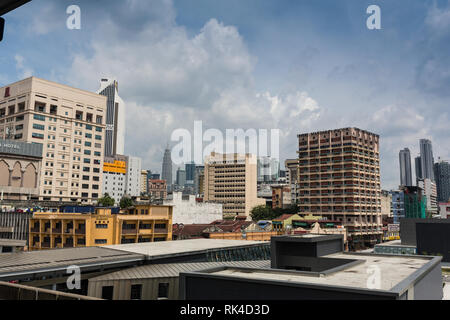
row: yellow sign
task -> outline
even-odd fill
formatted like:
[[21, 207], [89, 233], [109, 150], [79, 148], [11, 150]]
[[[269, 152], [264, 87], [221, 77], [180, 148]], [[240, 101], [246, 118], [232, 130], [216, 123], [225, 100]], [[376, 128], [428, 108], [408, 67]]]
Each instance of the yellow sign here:
[[124, 161], [114, 161], [114, 163], [110, 163], [104, 162], [103, 171], [104, 172], [119, 173], [126, 174], [126, 162]]

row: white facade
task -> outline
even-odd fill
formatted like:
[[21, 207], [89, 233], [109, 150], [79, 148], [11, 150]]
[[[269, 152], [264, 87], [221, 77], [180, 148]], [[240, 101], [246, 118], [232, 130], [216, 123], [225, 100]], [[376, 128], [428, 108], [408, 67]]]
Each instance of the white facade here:
[[126, 187], [126, 194], [130, 196], [135, 197], [140, 196], [141, 184], [141, 158], [128, 156], [127, 163]]
[[119, 173], [103, 172], [103, 183], [102, 194], [108, 193], [110, 197], [114, 199], [117, 206], [119, 204], [121, 199], [125, 193], [126, 183], [126, 175]]
[[181, 223], [184, 224], [208, 224], [216, 220], [223, 220], [223, 213], [222, 204], [216, 203], [208, 203], [196, 202], [194, 195], [189, 195], [189, 200], [183, 200], [182, 192], [174, 192], [172, 199], [164, 200], [164, 205], [174, 205], [173, 214], [173, 224]]

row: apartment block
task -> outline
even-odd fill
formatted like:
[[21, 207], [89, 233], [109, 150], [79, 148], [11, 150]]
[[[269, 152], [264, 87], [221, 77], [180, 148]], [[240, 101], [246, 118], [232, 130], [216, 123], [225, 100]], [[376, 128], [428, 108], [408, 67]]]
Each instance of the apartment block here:
[[29, 246], [30, 250], [38, 250], [56, 248], [84, 247], [146, 242], [167, 241], [172, 240], [172, 216], [173, 210], [172, 206], [137, 205], [119, 214], [112, 214], [110, 208], [96, 208], [95, 214], [69, 213], [35, 213], [30, 220]]
[[230, 217], [243, 216], [249, 219], [251, 209], [256, 206], [261, 205], [265, 205], [265, 200], [257, 197], [257, 159], [255, 155], [248, 154], [244, 155], [238, 154], [220, 154], [212, 152], [205, 160], [205, 180], [204, 201], [209, 202], [222, 203], [224, 217]]
[[298, 135], [299, 147], [299, 167], [298, 176], [299, 194], [297, 200], [301, 212], [311, 214], [323, 216], [331, 220], [342, 221], [343, 225], [347, 228], [350, 248], [359, 248], [372, 245], [381, 241], [382, 233], [381, 204], [380, 170], [379, 163], [379, 136], [375, 134], [356, 128], [346, 128]]
[[40, 167], [37, 199], [48, 201], [69, 201], [91, 203], [100, 197], [102, 182], [102, 171], [104, 152], [105, 118], [106, 110], [106, 97], [97, 94], [41, 79], [31, 77], [4, 87], [0, 89], [0, 139], [11, 140], [42, 145], [42, 163]]
[[152, 198], [157, 199], [166, 199], [167, 197], [167, 187], [166, 180], [162, 180], [158, 179], [158, 180], [153, 179], [149, 179], [148, 182], [148, 193]]

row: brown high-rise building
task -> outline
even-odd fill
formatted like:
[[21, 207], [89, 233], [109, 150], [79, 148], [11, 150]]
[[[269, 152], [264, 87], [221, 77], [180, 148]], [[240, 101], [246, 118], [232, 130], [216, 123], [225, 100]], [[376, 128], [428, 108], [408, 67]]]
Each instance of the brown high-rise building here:
[[375, 134], [356, 128], [346, 128], [298, 135], [299, 147], [299, 166], [297, 183], [299, 188], [298, 203], [301, 212], [325, 217], [331, 220], [341, 221], [348, 230], [350, 249], [357, 249], [372, 245], [381, 240], [382, 234], [380, 174], [379, 159], [379, 136]]

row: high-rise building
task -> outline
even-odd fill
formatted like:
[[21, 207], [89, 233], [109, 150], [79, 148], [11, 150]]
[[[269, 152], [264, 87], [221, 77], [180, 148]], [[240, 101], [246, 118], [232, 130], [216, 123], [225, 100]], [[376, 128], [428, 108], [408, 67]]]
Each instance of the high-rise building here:
[[127, 176], [126, 183], [127, 187], [126, 192], [127, 196], [136, 197], [140, 196], [140, 183], [141, 167], [142, 163], [141, 158], [137, 157], [127, 156]]
[[419, 179], [423, 179], [423, 176], [421, 162], [421, 157], [419, 156], [418, 155], [415, 159], [415, 166], [416, 182], [416, 186], [417, 184]]
[[427, 139], [421, 139], [420, 142], [420, 154], [421, 166], [422, 178], [425, 179], [429, 179], [434, 182], [434, 180], [435, 182], [433, 169], [434, 161], [431, 141]]
[[205, 180], [204, 201], [207, 202], [223, 203], [223, 212], [225, 217], [232, 217], [241, 216], [250, 219], [250, 213], [254, 206], [265, 205], [265, 199], [259, 199], [257, 196], [257, 163], [255, 155], [248, 154], [244, 155], [238, 154], [218, 154], [213, 152], [205, 160]]
[[97, 200], [100, 196], [103, 181], [102, 176], [106, 111], [106, 104], [107, 100], [104, 96], [41, 79], [31, 77], [0, 89], [0, 139], [19, 141], [34, 144], [42, 145], [42, 157], [38, 181], [33, 187], [39, 187], [37, 199], [47, 201], [69, 201], [89, 203]]
[[438, 202], [450, 202], [450, 164], [445, 161], [440, 161], [434, 164], [434, 173], [436, 181], [437, 190], [438, 196]]
[[286, 175], [286, 179], [287, 183], [290, 188], [291, 192], [291, 204], [296, 204], [297, 202], [298, 184], [297, 177], [298, 163], [298, 159], [287, 159], [285, 162]]
[[165, 180], [168, 187], [170, 188], [173, 182], [172, 175], [172, 165], [171, 154], [171, 150], [167, 147], [164, 153], [162, 168], [162, 180]]
[[148, 187], [149, 171], [147, 170], [141, 170], [140, 181], [140, 191], [141, 195], [144, 195], [148, 193]]
[[379, 156], [379, 135], [356, 128], [345, 128], [298, 135], [299, 145], [299, 171], [298, 181], [299, 187], [298, 204], [302, 213], [307, 214], [319, 215], [335, 221], [342, 221], [348, 232], [349, 247], [354, 249], [375, 244], [382, 240], [381, 197]]
[[98, 91], [99, 94], [107, 97], [106, 127], [105, 138], [105, 156], [110, 157], [117, 154], [124, 155], [125, 135], [125, 104], [118, 94], [118, 83], [116, 80], [106, 79], [102, 79], [100, 88]]
[[413, 186], [412, 181], [411, 160], [410, 151], [407, 147], [399, 152], [400, 175], [400, 185], [405, 186]]
[[176, 173], [176, 184], [179, 186], [185, 186], [186, 182], [186, 171], [180, 168], [179, 167]]
[[428, 216], [430, 216], [437, 215], [438, 211], [437, 191], [436, 184], [429, 179], [428, 178], [426, 179], [422, 179], [418, 180], [418, 187], [422, 189], [423, 194], [426, 198], [427, 199], [426, 204], [426, 212]]
[[194, 185], [195, 175], [196, 164], [193, 162], [189, 163], [188, 162], [185, 166], [186, 176], [186, 184], [190, 185]]

